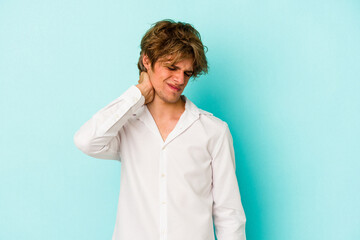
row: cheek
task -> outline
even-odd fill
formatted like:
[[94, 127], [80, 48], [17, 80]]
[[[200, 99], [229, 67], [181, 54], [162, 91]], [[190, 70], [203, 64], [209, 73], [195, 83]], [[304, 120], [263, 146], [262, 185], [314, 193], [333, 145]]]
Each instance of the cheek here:
[[171, 76], [169, 74], [165, 73], [160, 73], [162, 74], [156, 74], [158, 75], [154, 76], [154, 84], [160, 87], [160, 86], [165, 85], [166, 85], [167, 80], [170, 79]]
[[161, 88], [165, 88], [167, 87], [166, 83], [170, 78], [171, 80], [171, 72], [163, 71], [157, 71], [156, 73], [152, 72], [151, 77], [150, 75], [152, 84], [155, 89], [160, 90]]
[[152, 84], [155, 89], [158, 90], [163, 87], [164, 83], [165, 84], [162, 80], [162, 78], [158, 75], [154, 76], [151, 79]]

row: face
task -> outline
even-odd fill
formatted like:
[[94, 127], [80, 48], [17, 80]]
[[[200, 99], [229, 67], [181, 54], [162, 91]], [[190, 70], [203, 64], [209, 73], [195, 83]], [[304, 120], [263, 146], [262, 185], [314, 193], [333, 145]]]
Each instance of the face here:
[[193, 72], [193, 58], [187, 58], [178, 62], [171, 66], [169, 61], [162, 62], [158, 61], [155, 63], [153, 71], [151, 68], [151, 65], [146, 55], [145, 55], [143, 59], [144, 65], [147, 69], [150, 79], [155, 91], [154, 99], [157, 97], [166, 103], [177, 103], [180, 99], [180, 97], [186, 86]]

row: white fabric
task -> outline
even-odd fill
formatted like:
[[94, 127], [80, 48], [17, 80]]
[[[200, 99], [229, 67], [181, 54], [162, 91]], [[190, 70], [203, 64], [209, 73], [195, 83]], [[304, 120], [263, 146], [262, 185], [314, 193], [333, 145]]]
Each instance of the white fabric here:
[[74, 136], [74, 143], [81, 151], [90, 156], [102, 159], [113, 159], [121, 162], [120, 190], [117, 214], [112, 240], [214, 240], [213, 221], [215, 225], [215, 232], [218, 240], [245, 240], [245, 224], [246, 220], [241, 201], [235, 170], [235, 160], [232, 137], [227, 123], [207, 112], [198, 108], [185, 96], [180, 95], [186, 102], [184, 111], [176, 125], [164, 142], [153, 118], [146, 105], [144, 97], [136, 86], [132, 85], [119, 97], [100, 110], [77, 131]]

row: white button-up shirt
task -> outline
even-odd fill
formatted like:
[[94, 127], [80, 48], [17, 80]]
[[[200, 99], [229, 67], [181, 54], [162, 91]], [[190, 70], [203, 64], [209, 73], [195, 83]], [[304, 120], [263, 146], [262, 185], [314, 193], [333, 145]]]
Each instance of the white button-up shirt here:
[[90, 156], [101, 159], [113, 159], [121, 162], [120, 190], [117, 214], [112, 240], [214, 240], [213, 222], [215, 226], [215, 233], [218, 240], [245, 240], [245, 224], [246, 220], [241, 201], [235, 169], [235, 160], [232, 137], [227, 124], [212, 114], [196, 107], [184, 94], [180, 96], [186, 101], [185, 109], [175, 127], [164, 141], [151, 114], [148, 109], [144, 97], [136, 86], [132, 85], [119, 97], [100, 110], [90, 119], [81, 126], [74, 136], [74, 143], [81, 151]]

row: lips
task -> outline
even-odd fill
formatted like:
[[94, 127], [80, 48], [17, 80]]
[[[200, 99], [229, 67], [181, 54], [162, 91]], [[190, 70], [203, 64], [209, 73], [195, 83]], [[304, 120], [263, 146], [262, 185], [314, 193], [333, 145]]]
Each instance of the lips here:
[[180, 91], [180, 88], [177, 87], [173, 85], [169, 84], [168, 84], [170, 88], [176, 91]]

